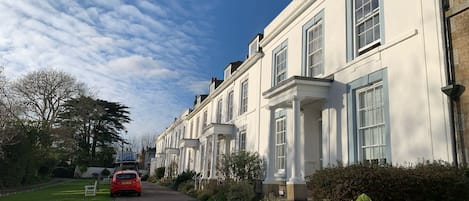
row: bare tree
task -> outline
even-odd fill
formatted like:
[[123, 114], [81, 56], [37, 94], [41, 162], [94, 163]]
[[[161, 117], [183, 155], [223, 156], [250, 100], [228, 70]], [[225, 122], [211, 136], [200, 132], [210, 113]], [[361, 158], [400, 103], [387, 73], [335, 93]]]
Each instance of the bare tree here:
[[39, 123], [39, 125], [49, 129], [52, 127], [56, 120], [59, 113], [63, 110], [63, 106], [66, 101], [79, 96], [85, 92], [84, 84], [79, 82], [73, 77], [65, 72], [49, 69], [43, 69], [31, 72], [14, 82], [12, 86], [12, 91], [15, 98], [20, 104], [26, 108], [24, 115], [25, 118]]
[[145, 149], [151, 147], [155, 147], [155, 139], [156, 135], [151, 133], [147, 133], [143, 135], [140, 138], [141, 145], [142, 147], [140, 148]]
[[14, 124], [18, 114], [20, 110], [14, 103], [11, 99], [9, 95], [9, 82], [3, 74], [3, 68], [0, 67], [0, 146], [0, 159], [3, 158], [3, 146], [7, 145], [11, 145], [17, 143], [16, 137], [20, 132], [15, 128]]

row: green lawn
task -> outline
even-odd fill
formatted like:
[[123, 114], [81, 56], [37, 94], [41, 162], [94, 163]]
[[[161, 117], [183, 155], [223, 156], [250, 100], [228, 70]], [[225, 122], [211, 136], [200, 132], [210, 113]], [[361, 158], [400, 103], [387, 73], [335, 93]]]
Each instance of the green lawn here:
[[58, 201], [81, 201], [85, 200], [94, 201], [110, 201], [109, 190], [109, 184], [100, 182], [96, 197], [84, 197], [84, 185], [93, 185], [95, 180], [74, 180], [46, 188], [30, 192], [22, 192], [11, 195], [4, 197], [0, 197], [0, 201]]

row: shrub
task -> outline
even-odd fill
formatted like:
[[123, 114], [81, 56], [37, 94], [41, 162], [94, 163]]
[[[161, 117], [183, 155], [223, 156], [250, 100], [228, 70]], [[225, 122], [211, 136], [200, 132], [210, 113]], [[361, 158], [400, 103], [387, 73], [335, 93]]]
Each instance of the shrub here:
[[213, 195], [214, 194], [213, 191], [207, 190], [201, 190], [203, 191], [199, 191], [197, 194], [197, 199], [200, 201], [206, 201], [210, 199]]
[[141, 178], [142, 181], [147, 181], [149, 179], [149, 175], [143, 175]]
[[158, 178], [157, 180], [156, 176], [150, 176], [148, 179], [149, 182], [153, 183], [157, 183], [158, 182]]
[[194, 191], [194, 181], [192, 180], [188, 180], [180, 184], [179, 185], [177, 190], [184, 193], [189, 194], [191, 194], [192, 191]]
[[243, 181], [252, 181], [258, 179], [262, 179], [263, 173], [263, 160], [259, 157], [258, 153], [254, 153], [242, 151], [236, 153], [232, 153], [228, 155], [223, 155], [222, 159], [218, 167], [218, 171], [223, 175], [226, 180]]
[[98, 179], [100, 175], [99, 173], [95, 172], [93, 174], [92, 172], [92, 176], [94, 179]]
[[179, 185], [182, 183], [193, 179], [194, 176], [197, 175], [196, 172], [192, 171], [184, 171], [175, 178], [173, 184], [173, 189], [178, 189]]
[[74, 171], [73, 170], [73, 169], [65, 167], [57, 167], [52, 171], [52, 175], [53, 177], [64, 178], [73, 178]]
[[160, 167], [156, 169], [155, 172], [155, 176], [157, 180], [158, 180], [164, 177], [165, 169], [165, 167]]
[[411, 201], [438, 200], [452, 201], [461, 200], [469, 200], [469, 178], [464, 176], [464, 171], [444, 164], [426, 164], [424, 165], [419, 165], [413, 168], [372, 166], [362, 165], [354, 165], [346, 167], [327, 168], [316, 172], [311, 178], [308, 186], [312, 193], [312, 197], [319, 200], [325, 199], [336, 200], [356, 200], [358, 196], [364, 193], [369, 196], [372, 200], [388, 201], [397, 200], [413, 200]]
[[253, 199], [256, 195], [254, 191], [253, 186], [247, 182], [229, 182], [222, 185], [217, 186], [216, 191], [216, 193], [211, 200], [222, 201], [248, 201], [253, 200]]
[[101, 171], [101, 176], [103, 177], [107, 177], [112, 173], [106, 168]]
[[173, 180], [168, 178], [163, 178], [157, 181], [157, 183], [161, 185], [170, 187], [174, 186], [173, 184]]

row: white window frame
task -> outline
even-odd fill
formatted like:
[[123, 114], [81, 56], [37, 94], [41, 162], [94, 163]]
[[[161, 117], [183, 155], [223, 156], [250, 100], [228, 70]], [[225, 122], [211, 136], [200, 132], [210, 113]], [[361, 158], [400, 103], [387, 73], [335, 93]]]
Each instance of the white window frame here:
[[207, 125], [208, 117], [208, 113], [206, 109], [203, 113], [203, 119], [202, 124], [203, 122], [202, 127], [204, 130], [206, 128], [208, 124]]
[[222, 119], [222, 115], [223, 105], [222, 99], [219, 99], [217, 102], [217, 111], [216, 116], [217, 114], [216, 119], [216, 123], [221, 123]]
[[257, 53], [259, 48], [258, 49], [258, 45], [257, 36], [256, 39], [250, 44], [249, 49], [249, 56], [252, 56], [253, 54]]
[[190, 126], [190, 137], [192, 140], [193, 136], [193, 128], [194, 130], [193, 123], [194, 123], [192, 119], [191, 121]]
[[[287, 78], [287, 56], [288, 58], [287, 52], [287, 48], [286, 46], [274, 54], [274, 81], [275, 85], [276, 85]], [[284, 55], [283, 57], [281, 56]]]
[[286, 167], [287, 149], [286, 137], [287, 133], [286, 128], [287, 127], [286, 123], [286, 119], [285, 115], [275, 119], [275, 139], [276, 137], [275, 146], [275, 159], [276, 159], [275, 163], [275, 167], [279, 172], [284, 171]]
[[195, 137], [198, 137], [200, 132], [199, 128], [200, 120], [200, 116], [197, 116], [196, 120], [196, 124]]
[[247, 134], [246, 130], [241, 130], [239, 133], [239, 151], [246, 151], [246, 140]]
[[[355, 50], [357, 55], [361, 55], [373, 47], [379, 45], [381, 42], [381, 32], [380, 28], [381, 24], [380, 13], [380, 4], [381, 4], [380, 0], [352, 0], [352, 13], [353, 19], [352, 17], [353, 26], [354, 44]], [[364, 38], [365, 42], [363, 47], [360, 47], [360, 35], [362, 35], [365, 34]], [[372, 41], [366, 42], [366, 38], [369, 30], [372, 35]], [[371, 27], [366, 28], [366, 23], [371, 21]], [[363, 32], [360, 32], [359, 27], [363, 24]], [[357, 1], [361, 1], [361, 5], [357, 5]], [[370, 11], [364, 11], [367, 7]], [[359, 12], [362, 12], [362, 14], [358, 15]], [[372, 7], [377, 4], [375, 8]], [[378, 33], [375, 32], [378, 31]]]
[[241, 83], [240, 102], [240, 114], [244, 114], [248, 109], [248, 79], [247, 79], [243, 81]]
[[[310, 77], [315, 77], [323, 75], [324, 67], [323, 44], [324, 40], [323, 31], [323, 20], [319, 19], [314, 25], [307, 29], [306, 34], [306, 53], [307, 75]], [[312, 32], [315, 37], [311, 38], [311, 32]], [[316, 72], [312, 69], [318, 69], [316, 74], [313, 73]], [[314, 34], [316, 30], [316, 34]], [[311, 52], [311, 48], [313, 49]], [[315, 56], [317, 56], [316, 58], [315, 60]], [[319, 62], [316, 61], [319, 60]]]
[[[387, 158], [386, 127], [385, 112], [384, 87], [382, 82], [378, 82], [371, 85], [356, 90], [356, 108], [357, 138], [358, 160], [366, 163], [379, 164], [385, 164], [389, 162]], [[370, 145], [366, 142], [371, 140]], [[381, 94], [376, 94], [379, 90]]]
[[234, 95], [234, 91], [232, 90], [228, 93], [227, 100], [227, 122], [232, 120], [233, 118], [233, 109]]

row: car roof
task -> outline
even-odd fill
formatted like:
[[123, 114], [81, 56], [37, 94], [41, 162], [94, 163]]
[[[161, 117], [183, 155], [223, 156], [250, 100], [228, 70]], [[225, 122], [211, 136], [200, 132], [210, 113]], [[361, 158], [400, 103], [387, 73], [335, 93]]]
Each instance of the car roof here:
[[117, 174], [127, 174], [131, 173], [139, 175], [138, 174], [136, 171], [132, 170], [121, 170], [114, 173]]

